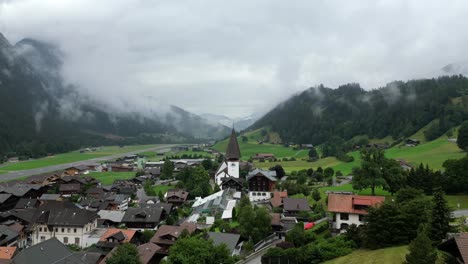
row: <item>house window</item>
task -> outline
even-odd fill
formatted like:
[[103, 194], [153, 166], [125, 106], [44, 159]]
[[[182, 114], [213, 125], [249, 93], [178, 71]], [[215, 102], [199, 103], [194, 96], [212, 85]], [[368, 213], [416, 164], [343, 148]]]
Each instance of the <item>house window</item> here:
[[78, 246], [79, 246], [80, 242], [80, 238], [76, 237], [75, 238], [75, 245]]
[[66, 232], [64, 230], [66, 229], [62, 228], [61, 231], [62, 233]]
[[77, 233], [77, 229], [75, 227], [74, 229], [74, 233]]
[[42, 227], [39, 227], [39, 232], [42, 232]]
[[71, 228], [67, 228], [67, 232], [70, 233], [71, 232]]
[[341, 223], [341, 229], [344, 230], [342, 229], [347, 230], [349, 226], [347, 223], [343, 223], [342, 225]]
[[68, 244], [68, 237], [64, 237], [63, 239], [63, 243], [66, 244]]
[[345, 213], [341, 213], [340, 216], [340, 220], [349, 220], [349, 214]]
[[55, 232], [57, 233], [58, 232], [58, 228], [55, 228]]
[[41, 236], [40, 238], [41, 242], [44, 241], [45, 241], [45, 236]]
[[359, 221], [362, 221], [360, 222], [364, 221], [364, 215], [359, 215]]

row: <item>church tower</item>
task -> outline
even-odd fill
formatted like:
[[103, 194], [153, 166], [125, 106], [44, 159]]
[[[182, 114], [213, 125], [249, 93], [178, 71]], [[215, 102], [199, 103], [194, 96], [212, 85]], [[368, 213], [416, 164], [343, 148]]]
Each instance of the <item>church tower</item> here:
[[228, 172], [229, 176], [236, 178], [239, 178], [239, 169], [240, 171], [239, 164], [241, 155], [239, 146], [234, 128], [233, 127], [232, 131], [228, 144], [226, 152], [225, 159], [227, 162], [228, 168]]
[[221, 185], [222, 181], [221, 179], [226, 178], [239, 178], [240, 174], [240, 159], [241, 155], [239, 146], [234, 128], [233, 127], [231, 135], [229, 139], [227, 147], [224, 161], [222, 162], [215, 175], [216, 184]]

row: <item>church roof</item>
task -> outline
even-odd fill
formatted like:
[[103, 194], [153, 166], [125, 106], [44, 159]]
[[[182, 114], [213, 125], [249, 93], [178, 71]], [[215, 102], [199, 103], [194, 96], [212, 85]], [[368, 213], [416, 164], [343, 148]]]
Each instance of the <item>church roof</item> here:
[[225, 156], [227, 160], [237, 159], [238, 160], [240, 159], [241, 155], [239, 146], [234, 128], [233, 127], [232, 131], [228, 144], [226, 152], [226, 156]]

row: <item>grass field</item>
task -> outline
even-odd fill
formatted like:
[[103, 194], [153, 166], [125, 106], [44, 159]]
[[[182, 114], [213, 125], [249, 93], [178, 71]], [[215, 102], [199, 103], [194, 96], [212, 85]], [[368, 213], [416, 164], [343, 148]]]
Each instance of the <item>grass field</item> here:
[[444, 161], [448, 159], [457, 159], [462, 157], [466, 155], [466, 153], [462, 152], [458, 147], [456, 143], [450, 142], [446, 136], [443, 136], [433, 141], [421, 144], [415, 147], [411, 147], [395, 146], [390, 149], [386, 151], [386, 156], [390, 158], [398, 158], [403, 159], [411, 164], [416, 166], [420, 163], [428, 164], [432, 169], [441, 169]]
[[[268, 143], [260, 144], [258, 142], [259, 137], [260, 129], [251, 132], [247, 132], [244, 136], [248, 138], [248, 142], [243, 142], [241, 135], [237, 138], [238, 140], [242, 156], [241, 159], [246, 160], [257, 153], [270, 153], [274, 154], [276, 158], [293, 157], [297, 159], [307, 157], [307, 150], [295, 150], [290, 147], [286, 147], [280, 144], [272, 144]], [[227, 147], [228, 139], [226, 139], [217, 143], [213, 148], [221, 152], [225, 152]]]
[[393, 247], [376, 250], [357, 250], [348, 255], [329, 261], [324, 263], [331, 264], [379, 264], [383, 263], [388, 264], [400, 264], [405, 261], [405, 257], [408, 252], [407, 246], [401, 246], [397, 247]]
[[89, 176], [94, 178], [100, 181], [104, 185], [111, 185], [116, 180], [122, 180], [134, 178], [136, 173], [134, 172], [92, 172], [83, 176]]
[[175, 188], [173, 187], [175, 186], [167, 185], [155, 185], [157, 186], [153, 186], [153, 188], [156, 194], [159, 194], [160, 190], [164, 195], [167, 191], [167, 190]]
[[[417, 167], [421, 163], [428, 164], [430, 168], [437, 170], [442, 169], [442, 163], [448, 159], [459, 159], [467, 154], [459, 149], [456, 143], [450, 142], [446, 136], [443, 136], [433, 141], [424, 143], [415, 147], [395, 146], [385, 151], [387, 158], [402, 159]], [[329, 157], [318, 160], [314, 162], [307, 162], [306, 160], [288, 161], [266, 163], [255, 163], [256, 167], [263, 168], [269, 168], [276, 164], [282, 165], [286, 172], [290, 173], [295, 170], [299, 170], [311, 168], [315, 169], [319, 167], [319, 166], [323, 168], [330, 167], [337, 171], [339, 170], [346, 175], [351, 173], [353, 167], [359, 166], [360, 162], [360, 155], [358, 151], [347, 153], [354, 157], [354, 161], [347, 163], [340, 161], [333, 157]]]
[[75, 151], [67, 153], [59, 154], [52, 156], [34, 160], [18, 162], [13, 164], [3, 164], [3, 166], [0, 166], [0, 173], [5, 173], [13, 171], [32, 169], [55, 165], [85, 160], [117, 154], [129, 152], [158, 146], [156, 145], [136, 145], [134, 146], [128, 146], [121, 148], [117, 146], [112, 146], [100, 147], [97, 151], [93, 152], [79, 153], [79, 151]]

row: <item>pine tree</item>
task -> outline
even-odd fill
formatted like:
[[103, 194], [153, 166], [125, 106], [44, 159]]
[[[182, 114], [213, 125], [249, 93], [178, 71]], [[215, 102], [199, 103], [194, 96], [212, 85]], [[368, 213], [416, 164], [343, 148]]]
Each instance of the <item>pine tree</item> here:
[[457, 140], [457, 144], [461, 150], [467, 151], [468, 147], [468, 122], [464, 122], [461, 126], [459, 130], [459, 132]]
[[438, 187], [434, 192], [432, 202], [433, 202], [431, 215], [430, 230], [430, 235], [431, 239], [435, 242], [439, 242], [446, 237], [447, 233], [453, 229], [450, 227], [451, 215], [451, 210], [448, 205], [447, 201], [445, 199], [443, 191]]
[[437, 254], [435, 250], [432, 246], [432, 242], [427, 235], [425, 230], [421, 229], [416, 238], [410, 243], [409, 248], [409, 252], [406, 256], [405, 264], [431, 264], [435, 263], [437, 258]]

